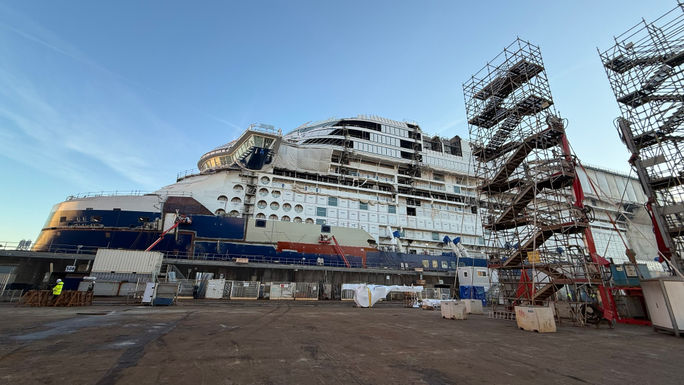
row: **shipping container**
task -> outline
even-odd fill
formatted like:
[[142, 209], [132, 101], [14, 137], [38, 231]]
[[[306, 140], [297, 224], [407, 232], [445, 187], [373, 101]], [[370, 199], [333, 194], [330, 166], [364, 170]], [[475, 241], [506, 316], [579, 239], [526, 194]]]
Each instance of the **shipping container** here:
[[153, 252], [117, 249], [118, 250], [108, 249], [98, 249], [96, 255], [93, 265], [92, 272], [99, 273], [125, 273], [158, 275], [161, 268], [163, 257], [163, 253], [159, 252]]

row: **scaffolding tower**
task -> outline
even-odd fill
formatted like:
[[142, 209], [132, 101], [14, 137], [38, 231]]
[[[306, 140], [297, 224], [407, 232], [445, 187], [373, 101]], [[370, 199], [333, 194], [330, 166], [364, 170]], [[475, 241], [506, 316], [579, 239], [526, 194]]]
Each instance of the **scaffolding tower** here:
[[684, 156], [682, 149], [684, 138], [684, 64], [684, 5], [680, 4], [653, 22], [648, 23], [644, 20], [615, 39], [615, 45], [603, 52], [599, 53], [622, 116], [615, 120], [621, 138], [632, 155], [629, 161], [638, 174], [641, 185], [648, 198], [647, 208], [651, 216], [661, 258], [669, 259], [679, 270], [683, 268], [684, 238]]
[[495, 313], [511, 312], [516, 305], [548, 305], [562, 301], [569, 317], [579, 324], [598, 322], [603, 318], [614, 322], [615, 314], [612, 296], [606, 285], [605, 269], [609, 262], [597, 255], [589, 223], [591, 213], [583, 205], [584, 197], [565, 132], [564, 124], [556, 112], [539, 47], [518, 38], [463, 85], [471, 144], [475, 161], [475, 173], [482, 183], [479, 187], [482, 219], [490, 268], [497, 269], [498, 298], [493, 299], [492, 307]]

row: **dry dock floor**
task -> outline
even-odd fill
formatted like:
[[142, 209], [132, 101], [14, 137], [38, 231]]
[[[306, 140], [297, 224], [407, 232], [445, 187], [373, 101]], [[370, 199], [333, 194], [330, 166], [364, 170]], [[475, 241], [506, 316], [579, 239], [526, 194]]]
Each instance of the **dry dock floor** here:
[[257, 301], [251, 302], [186, 302], [174, 307], [98, 306], [75, 308], [31, 308], [0, 304], [0, 384], [405, 384], [684, 384], [684, 339], [656, 332], [649, 327], [618, 325], [615, 330], [563, 326], [554, 334], [538, 334], [517, 330], [514, 321], [489, 319], [485, 316], [472, 316], [466, 321], [443, 320], [439, 312], [405, 308], [392, 304], [381, 304], [372, 310], [355, 308], [349, 303]]

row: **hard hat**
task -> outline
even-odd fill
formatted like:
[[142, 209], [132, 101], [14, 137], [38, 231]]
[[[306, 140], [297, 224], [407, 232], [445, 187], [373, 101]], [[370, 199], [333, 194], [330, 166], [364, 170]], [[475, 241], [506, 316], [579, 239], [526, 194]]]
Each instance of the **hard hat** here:
[[57, 282], [58, 283], [63, 281], [61, 279], [57, 279], [56, 283]]

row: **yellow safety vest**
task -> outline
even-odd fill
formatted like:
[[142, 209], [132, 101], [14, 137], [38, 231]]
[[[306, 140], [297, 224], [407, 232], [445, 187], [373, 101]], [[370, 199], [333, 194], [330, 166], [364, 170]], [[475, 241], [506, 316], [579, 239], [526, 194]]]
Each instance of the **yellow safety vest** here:
[[62, 282], [58, 282], [55, 287], [53, 287], [52, 291], [53, 295], [59, 295], [61, 294], [64, 283]]

